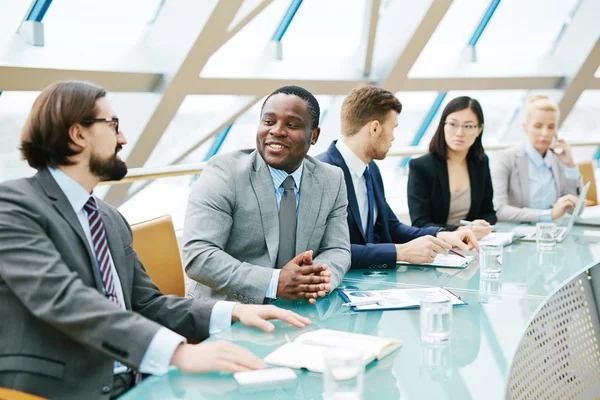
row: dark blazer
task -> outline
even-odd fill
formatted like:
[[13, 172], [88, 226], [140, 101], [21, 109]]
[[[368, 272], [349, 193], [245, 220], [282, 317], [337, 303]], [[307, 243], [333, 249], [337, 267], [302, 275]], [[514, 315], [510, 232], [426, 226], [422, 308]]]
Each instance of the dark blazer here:
[[33, 177], [0, 183], [0, 322], [0, 387], [12, 388], [52, 399], [109, 399], [113, 381], [114, 359], [137, 370], [152, 339], [162, 324], [192, 341], [200, 341], [208, 336], [209, 320], [214, 301], [194, 300], [162, 295], [146, 273], [132, 246], [132, 235], [129, 225], [116, 209], [98, 199], [98, 204], [115, 268], [121, 283], [127, 312], [123, 310], [103, 296], [101, 278], [83, 229], [70, 203], [48, 170], [42, 170]]
[[[437, 226], [452, 230], [459, 226], [447, 224], [450, 205], [450, 191], [447, 165], [446, 161], [432, 154], [428, 154], [411, 160], [407, 191], [409, 211], [413, 226]], [[466, 220], [483, 219], [494, 225], [497, 221], [493, 205], [493, 191], [488, 157], [484, 156], [483, 160], [479, 162], [468, 160], [467, 164], [469, 173], [471, 193], [471, 206]]]
[[366, 237], [363, 231], [357, 200], [350, 171], [342, 156], [336, 147], [334, 141], [325, 153], [320, 154], [316, 158], [326, 163], [340, 167], [344, 174], [348, 197], [348, 214], [347, 218], [350, 235], [351, 249], [351, 269], [392, 269], [396, 267], [396, 251], [395, 244], [401, 244], [426, 235], [435, 235], [439, 227], [418, 228], [405, 225], [400, 222], [386, 201], [383, 183], [379, 169], [374, 161], [369, 164], [373, 180], [374, 195], [375, 203], [378, 211], [377, 220], [374, 227], [375, 243], [366, 243]]

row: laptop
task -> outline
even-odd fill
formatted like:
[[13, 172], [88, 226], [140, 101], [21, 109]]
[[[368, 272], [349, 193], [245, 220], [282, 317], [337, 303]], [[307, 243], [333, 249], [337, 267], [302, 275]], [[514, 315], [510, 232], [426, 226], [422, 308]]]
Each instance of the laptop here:
[[[567, 237], [580, 213], [580, 212], [584, 205], [587, 192], [590, 186], [590, 181], [580, 191], [576, 207], [572, 211], [564, 220], [567, 224], [564, 226], [558, 227], [556, 231], [556, 242], [562, 242]], [[536, 241], [536, 230], [535, 226], [529, 226], [525, 227], [518, 227], [512, 230], [516, 236], [524, 235], [518, 240], [525, 241]]]

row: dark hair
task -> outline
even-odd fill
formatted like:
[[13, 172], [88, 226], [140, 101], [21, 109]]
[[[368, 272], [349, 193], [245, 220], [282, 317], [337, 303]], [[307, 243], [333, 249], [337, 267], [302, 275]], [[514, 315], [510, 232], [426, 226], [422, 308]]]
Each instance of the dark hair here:
[[364, 86], [353, 89], [344, 100], [341, 110], [341, 125], [342, 135], [347, 136], [351, 136], [357, 133], [368, 122], [376, 120], [383, 124], [390, 110], [395, 110], [399, 115], [402, 109], [402, 105], [392, 92], [385, 89], [373, 86]]
[[51, 166], [72, 165], [73, 161], [68, 158], [75, 155], [82, 151], [75, 148], [73, 143], [69, 136], [69, 128], [75, 124], [88, 120], [96, 118], [97, 114], [96, 103], [97, 99], [107, 96], [105, 90], [101, 87], [87, 82], [75, 81], [63, 81], [52, 84], [43, 90], [35, 101], [22, 131], [20, 149], [22, 156], [32, 168], [39, 169]]
[[312, 120], [311, 123], [311, 130], [317, 129], [319, 125], [320, 115], [320, 109], [319, 104], [314, 95], [307, 90], [301, 87], [297, 86], [289, 85], [291, 86], [285, 86], [278, 89], [271, 93], [265, 100], [262, 105], [261, 110], [261, 116], [266, 103], [273, 95], [280, 94], [293, 95], [299, 97], [307, 103], [307, 108]]
[[[447, 160], [447, 147], [444, 128], [448, 115], [468, 108], [474, 112], [478, 120], [478, 126], [482, 126], [484, 122], [483, 112], [479, 102], [475, 99], [465, 96], [461, 96], [450, 101], [443, 110], [439, 123], [434, 135], [431, 140], [429, 146], [429, 152], [444, 160]], [[482, 143], [483, 129], [482, 131], [471, 146], [467, 154], [467, 159], [476, 162], [482, 161], [485, 155]]]

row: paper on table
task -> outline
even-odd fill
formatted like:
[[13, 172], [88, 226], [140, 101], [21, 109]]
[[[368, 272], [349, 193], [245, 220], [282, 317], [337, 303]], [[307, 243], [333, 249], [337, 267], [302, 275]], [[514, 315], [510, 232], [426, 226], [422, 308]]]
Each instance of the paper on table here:
[[432, 263], [418, 264], [411, 264], [407, 262], [403, 261], [396, 262], [398, 264], [407, 265], [423, 265], [428, 266], [447, 267], [460, 268], [465, 267], [475, 258], [472, 256], [466, 256], [462, 257], [457, 255], [452, 254], [444, 255], [438, 254], [435, 259]]
[[507, 246], [513, 242], [515, 236], [515, 232], [492, 232], [477, 241], [481, 245], [496, 245]]
[[358, 305], [353, 307], [354, 310], [359, 311], [391, 309], [399, 309], [416, 308], [420, 306], [421, 300], [426, 299], [436, 301], [450, 300], [454, 305], [465, 304], [461, 299], [446, 289], [438, 287], [430, 287], [426, 288], [375, 290], [367, 290], [363, 291], [357, 290], [343, 290], [342, 293], [347, 301], [353, 303], [359, 303], [368, 300], [378, 300], [373, 304]]

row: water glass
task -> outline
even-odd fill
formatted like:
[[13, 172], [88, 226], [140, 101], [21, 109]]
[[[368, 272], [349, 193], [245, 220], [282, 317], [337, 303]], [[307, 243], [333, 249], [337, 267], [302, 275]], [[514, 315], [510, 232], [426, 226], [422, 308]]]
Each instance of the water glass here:
[[482, 245], [480, 248], [479, 258], [480, 264], [480, 276], [485, 277], [499, 277], [502, 269], [503, 246], [499, 245]]
[[452, 376], [452, 363], [451, 340], [439, 343], [421, 343], [421, 365], [419, 370], [420, 376], [429, 378], [435, 381], [449, 381]]
[[323, 375], [324, 385], [323, 399], [328, 400], [358, 400], [362, 399], [363, 389], [363, 382], [365, 366], [363, 356], [361, 351], [350, 348], [332, 348], [325, 353], [325, 367]]
[[452, 321], [452, 303], [449, 299], [441, 300], [439, 298], [421, 299], [420, 308], [420, 318], [421, 338], [422, 342], [433, 343], [446, 341], [450, 338]]
[[497, 300], [501, 299], [502, 283], [500, 277], [492, 277], [480, 276], [479, 285], [479, 294], [478, 299], [479, 303], [488, 303], [493, 300]]
[[556, 244], [556, 233], [557, 227], [556, 223], [550, 222], [541, 222], [536, 224], [536, 235], [537, 249], [540, 251], [552, 251]]

